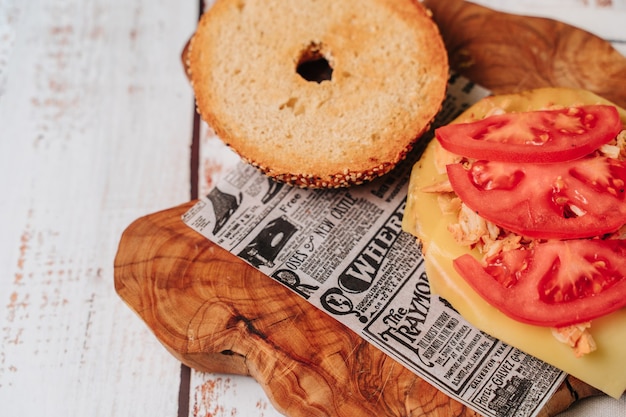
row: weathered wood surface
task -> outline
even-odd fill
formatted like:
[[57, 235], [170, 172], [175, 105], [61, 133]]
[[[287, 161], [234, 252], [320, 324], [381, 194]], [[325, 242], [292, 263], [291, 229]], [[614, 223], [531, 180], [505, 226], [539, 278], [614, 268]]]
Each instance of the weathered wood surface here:
[[[0, 406], [3, 415], [92, 416], [182, 416], [241, 417], [278, 415], [252, 377], [195, 372], [181, 378], [179, 361], [169, 354], [119, 297], [112, 287], [113, 261], [122, 231], [136, 218], [189, 200], [191, 178], [199, 176], [201, 194], [235, 159], [207, 129], [201, 135], [201, 160], [198, 169], [189, 173], [193, 110], [191, 91], [181, 71], [178, 58], [182, 46], [195, 27], [199, 1], [91, 0], [6, 0], [0, 2], [0, 179], [4, 195], [0, 200]], [[624, 27], [624, 1], [590, 0], [479, 0], [532, 13], [548, 11], [596, 29], [626, 53]], [[190, 383], [189, 398], [184, 395], [186, 382]], [[575, 416], [604, 414], [584, 411]]]
[[0, 415], [9, 416], [177, 416], [181, 364], [163, 349], [133, 312], [120, 299], [113, 289], [113, 260], [122, 231], [131, 221], [144, 214], [189, 200], [189, 146], [192, 134], [193, 96], [177, 59], [182, 45], [197, 25], [198, 1], [158, 2], [143, 0], [0, 0], [0, 266]]

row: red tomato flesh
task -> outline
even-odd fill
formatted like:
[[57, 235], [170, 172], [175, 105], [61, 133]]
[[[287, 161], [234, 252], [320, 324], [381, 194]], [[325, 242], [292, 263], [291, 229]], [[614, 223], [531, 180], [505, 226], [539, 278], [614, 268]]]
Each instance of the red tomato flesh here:
[[520, 249], [501, 253], [488, 260], [485, 268], [472, 255], [466, 254], [453, 261], [455, 269], [486, 301], [510, 317], [518, 321], [539, 326], [560, 327], [588, 321], [608, 314], [626, 306], [626, 240], [586, 240], [554, 241], [538, 244], [532, 249]]
[[566, 239], [594, 237], [613, 232], [626, 223], [625, 185], [626, 181], [626, 162], [604, 157], [590, 157], [574, 161], [551, 164], [529, 164], [486, 161], [476, 161], [466, 170], [462, 164], [447, 165], [448, 177], [454, 191], [467, 206], [485, 219], [505, 229], [526, 237], [542, 239]]
[[567, 161], [583, 157], [614, 138], [622, 130], [622, 123], [615, 107], [606, 105], [591, 105], [555, 110], [534, 111], [519, 113], [510, 113], [492, 116], [475, 122], [452, 124], [436, 129], [436, 137], [444, 149], [459, 155], [471, 158], [510, 162], [527, 162], [542, 163]]

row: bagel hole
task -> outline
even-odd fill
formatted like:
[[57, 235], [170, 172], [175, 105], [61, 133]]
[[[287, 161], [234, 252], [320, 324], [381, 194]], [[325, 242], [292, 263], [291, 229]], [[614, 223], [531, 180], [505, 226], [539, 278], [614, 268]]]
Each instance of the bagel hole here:
[[323, 53], [321, 44], [311, 43], [307, 48], [303, 50], [297, 63], [296, 72], [304, 79], [308, 81], [320, 83], [323, 81], [331, 81], [332, 77], [333, 69], [330, 62]]

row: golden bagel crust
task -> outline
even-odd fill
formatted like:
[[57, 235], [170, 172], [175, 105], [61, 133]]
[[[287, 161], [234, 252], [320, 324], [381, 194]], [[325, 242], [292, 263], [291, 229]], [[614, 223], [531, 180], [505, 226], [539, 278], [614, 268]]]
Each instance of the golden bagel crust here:
[[[447, 54], [438, 30], [424, 7], [415, 0], [304, 1], [300, 0], [218, 0], [202, 17], [188, 47], [188, 70], [201, 116], [216, 132], [220, 138], [244, 159], [275, 179], [300, 186], [318, 188], [348, 186], [366, 181], [388, 172], [410, 151], [414, 142], [426, 131], [444, 99], [448, 75]], [[297, 72], [298, 65], [312, 56], [325, 58], [333, 70], [331, 79], [319, 82], [307, 80]]]

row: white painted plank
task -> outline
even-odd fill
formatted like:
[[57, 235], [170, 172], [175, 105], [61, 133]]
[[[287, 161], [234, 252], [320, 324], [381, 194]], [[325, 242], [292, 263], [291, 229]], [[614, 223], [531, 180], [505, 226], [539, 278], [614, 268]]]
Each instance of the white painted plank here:
[[241, 376], [194, 372], [192, 373], [190, 397], [191, 404], [189, 412], [189, 417], [283, 417], [272, 405], [258, 383], [250, 377]]
[[0, 177], [4, 197], [0, 201], [0, 401], [3, 415], [175, 416], [177, 412], [180, 364], [172, 358], [117, 296], [113, 288], [113, 261], [122, 230], [137, 217], [189, 200], [189, 150], [193, 105], [191, 93], [180, 67], [179, 54], [196, 21], [198, 3], [136, 0], [33, 0], [0, 1]]

